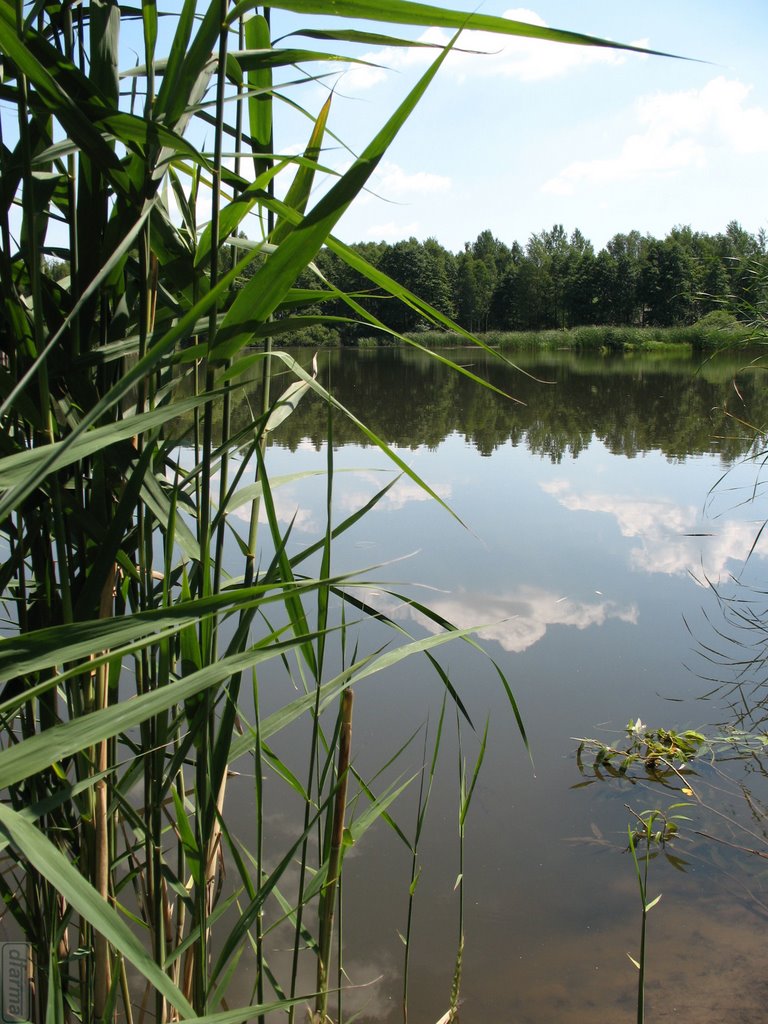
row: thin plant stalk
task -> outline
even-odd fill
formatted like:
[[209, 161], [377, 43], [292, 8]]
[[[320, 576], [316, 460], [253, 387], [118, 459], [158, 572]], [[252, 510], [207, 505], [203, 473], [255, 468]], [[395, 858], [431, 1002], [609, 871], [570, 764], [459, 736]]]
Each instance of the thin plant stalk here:
[[353, 692], [349, 687], [343, 691], [341, 707], [341, 727], [339, 739], [336, 791], [334, 802], [331, 840], [326, 881], [321, 898], [319, 927], [316, 1016], [321, 1024], [325, 1024], [327, 1014], [329, 966], [337, 886], [340, 878], [351, 747]]
[[458, 891], [458, 944], [451, 989], [448, 1016], [448, 1021], [452, 1023], [457, 1017], [461, 984], [465, 940], [464, 921], [464, 870], [465, 828], [467, 816], [485, 754], [488, 736], [489, 720], [487, 720], [471, 779], [467, 780], [467, 766], [463, 756], [461, 738], [461, 721], [457, 714], [457, 726], [459, 769], [459, 803], [458, 826], [459, 848], [459, 871], [455, 887]]
[[404, 951], [402, 1005], [403, 1024], [407, 1024], [408, 1016], [408, 996], [411, 941], [413, 924], [415, 896], [421, 872], [418, 858], [419, 844], [426, 818], [437, 764], [438, 753], [441, 745], [442, 730], [447, 701], [444, 695], [439, 717], [426, 786], [425, 781], [426, 758], [429, 728], [425, 729], [424, 744], [424, 764], [421, 771], [417, 804], [416, 829], [412, 846], [411, 867], [406, 925], [404, 939]]
[[[651, 856], [651, 845], [653, 841], [653, 826], [659, 812], [651, 812], [646, 815], [637, 815], [639, 830], [628, 824], [629, 847], [633, 860], [641, 902], [641, 926], [640, 949], [638, 961], [630, 956], [629, 958], [638, 970], [637, 1007], [637, 1024], [644, 1024], [645, 995], [644, 988], [646, 961], [646, 946], [647, 920], [649, 912], [661, 900], [661, 893], [649, 902], [647, 896], [648, 873]], [[639, 842], [644, 843], [644, 850], [642, 868], [638, 859], [636, 847]]]

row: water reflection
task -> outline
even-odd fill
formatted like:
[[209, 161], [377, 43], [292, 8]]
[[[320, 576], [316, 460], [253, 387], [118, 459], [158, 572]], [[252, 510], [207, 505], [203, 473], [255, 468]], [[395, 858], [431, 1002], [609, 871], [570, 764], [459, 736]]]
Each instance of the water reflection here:
[[[589, 602], [576, 600], [529, 585], [495, 593], [469, 593], [460, 588], [449, 596], [433, 595], [428, 604], [432, 611], [460, 628], [471, 628], [485, 623], [477, 633], [480, 639], [497, 642], [505, 652], [519, 653], [527, 650], [543, 638], [550, 626], [559, 625], [582, 630], [602, 625], [611, 618], [630, 624], [637, 624], [638, 610], [636, 605], [620, 607], [611, 601], [603, 600]], [[418, 613], [412, 607], [374, 597], [376, 607], [396, 619], [409, 618], [435, 634], [439, 630], [434, 621]]]
[[[714, 652], [713, 635], [728, 634], [706, 581], [719, 581], [720, 597], [756, 537], [749, 511], [708, 506], [708, 494], [730, 464], [749, 450], [752, 439], [725, 429], [722, 413], [735, 364], [711, 365], [698, 375], [691, 363], [553, 358], [528, 367], [555, 386], [536, 384], [467, 353], [477, 370], [527, 402], [523, 408], [488, 395], [419, 356], [341, 352], [325, 355], [319, 377], [424, 477], [471, 528], [467, 532], [404, 476], [336, 547], [332, 572], [358, 567], [370, 548], [393, 585], [368, 592], [370, 603], [416, 632], [434, 630], [433, 622], [387, 595], [415, 581], [435, 588], [421, 597], [435, 612], [462, 627], [484, 625], [481, 635], [508, 677], [524, 719], [537, 769], [534, 780], [505, 697], [480, 676], [461, 646], [445, 653], [446, 671], [476, 723], [491, 719], [491, 737], [468, 824], [462, 1024], [504, 1020], [566, 1024], [633, 1018], [636, 975], [625, 954], [638, 952], [637, 884], [626, 856], [627, 800], [651, 801], [655, 794], [626, 781], [575, 790], [574, 736], [623, 730], [629, 716], [674, 728], [701, 727], [723, 720], [722, 702], [699, 700], [713, 685], [687, 669], [697, 639]], [[669, 863], [654, 864], [653, 893], [665, 892], [650, 931], [648, 1019], [758, 1020], [764, 1002], [761, 904], [766, 902], [759, 863], [722, 843], [685, 848], [694, 869], [682, 875]], [[355, 986], [344, 998], [360, 1021], [399, 1021], [404, 919], [411, 857], [401, 839], [384, 824], [351, 851], [345, 870], [345, 940], [348, 975]], [[456, 743], [446, 736], [420, 852], [425, 869], [418, 886], [411, 966], [410, 1020], [434, 1024], [447, 1009], [456, 949]], [[405, 749], [391, 773], [417, 774], [425, 758], [406, 741], [438, 706], [444, 689], [428, 666], [411, 662], [357, 694], [353, 746], [356, 768], [380, 791], [389, 779], [375, 776], [395, 750]], [[277, 431], [268, 458], [275, 474], [306, 473], [275, 490], [279, 519], [293, 527], [290, 543], [312, 541], [324, 531], [326, 409], [310, 400]], [[365, 503], [391, 479], [391, 468], [358, 432], [339, 419], [335, 427], [334, 525]], [[712, 773], [707, 799], [743, 816], [768, 802], [760, 755], [732, 762], [734, 786]], [[568, 842], [594, 825], [606, 842], [598, 849]], [[393, 809], [399, 826], [411, 835], [413, 804], [406, 796], [406, 813]], [[768, 396], [747, 381], [741, 387], [768, 414]], [[376, 645], [350, 621], [347, 644]], [[757, 680], [742, 647], [732, 669]], [[278, 966], [285, 955], [276, 931], [269, 959]], [[751, 561], [760, 575], [767, 550], [761, 540]], [[698, 819], [701, 832], [720, 829], [715, 815]], [[687, 629], [705, 606], [705, 630]], [[736, 599], [732, 623], [748, 624]], [[737, 631], [733, 655], [750, 637]], [[280, 755], [294, 765], [287, 736]], [[411, 551], [419, 552], [407, 564], [393, 560]], [[708, 662], [710, 677], [728, 674]]]
[[[613, 455], [631, 456], [657, 449], [669, 458], [683, 460], [697, 453], [718, 453], [725, 464], [747, 453], [755, 438], [726, 413], [737, 404], [736, 413], [748, 407], [752, 422], [768, 423], [768, 391], [757, 376], [744, 369], [745, 356], [724, 356], [701, 365], [697, 360], [639, 355], [610, 358], [580, 357], [568, 353], [516, 354], [514, 359], [530, 377], [484, 354], [469, 350], [450, 353], [451, 357], [523, 404], [517, 404], [481, 388], [457, 373], [450, 373], [434, 359], [409, 349], [320, 352], [318, 380], [388, 443], [404, 448], [436, 447], [456, 432], [485, 457], [507, 444], [524, 445], [534, 454], [555, 463], [581, 455], [597, 437]], [[327, 410], [319, 400], [310, 395], [280, 427], [273, 442], [292, 451], [321, 450], [326, 438]], [[259, 407], [257, 380], [236, 386], [231, 430], [245, 429], [250, 421], [250, 409]], [[336, 446], [371, 444], [348, 419], [334, 417], [334, 438]], [[176, 421], [175, 436], [192, 438], [192, 414]], [[305, 351], [296, 357], [309, 368], [314, 354]]]
[[623, 537], [640, 539], [642, 545], [631, 547], [630, 564], [633, 569], [649, 573], [688, 574], [702, 585], [719, 582], [736, 563], [743, 563], [750, 551], [756, 559], [768, 557], [768, 537], [759, 535], [759, 527], [756, 523], [733, 520], [719, 523], [703, 522], [701, 506], [677, 504], [664, 499], [646, 500], [624, 495], [593, 491], [578, 491], [564, 480], [541, 484], [543, 491], [554, 496], [563, 507], [574, 512], [604, 513], [613, 516]]
[[[300, 532], [316, 534], [320, 528], [320, 522], [314, 509], [307, 507], [302, 507], [300, 500], [288, 490], [278, 490], [273, 493], [273, 502], [275, 514], [278, 522], [284, 525], [291, 524], [294, 529]], [[236, 506], [231, 509], [231, 514], [247, 524], [251, 521], [251, 503]], [[263, 505], [259, 510], [259, 522], [263, 524], [267, 523], [267, 513]]]
[[[768, 422], [768, 392], [753, 373], [742, 372], [744, 359], [739, 355], [701, 364], [689, 359], [660, 359], [643, 355], [605, 359], [553, 353], [544, 356], [516, 355], [515, 360], [532, 376], [526, 376], [484, 354], [467, 351], [452, 352], [450, 356], [522, 403], [516, 404], [483, 389], [458, 374], [448, 373], [437, 361], [412, 350], [382, 350], [359, 353], [343, 351], [321, 353], [319, 380], [386, 441], [403, 448], [436, 447], [454, 432], [463, 436], [482, 455], [487, 456], [508, 443], [525, 445], [532, 453], [555, 462], [581, 454], [596, 436], [614, 454], [632, 457], [643, 451], [660, 450], [669, 458], [684, 459], [695, 453], [716, 452], [727, 461], [746, 454], [754, 438], [747, 430], [741, 431], [726, 414], [736, 395], [750, 410], [753, 422]], [[294, 451], [308, 443], [318, 448], [324, 443], [327, 413], [321, 403], [310, 397], [281, 427], [275, 442]], [[341, 417], [335, 417], [335, 445], [368, 444], [355, 427]]]
[[[425, 489], [409, 478], [403, 476], [398, 479], [377, 504], [378, 511], [397, 511], [414, 502], [421, 503], [430, 502], [434, 500]], [[364, 506], [383, 486], [381, 474], [363, 470], [355, 473], [357, 486], [351, 488], [345, 488], [338, 506], [346, 512], [353, 512]], [[453, 493], [452, 483], [430, 482], [430, 487], [442, 500], [449, 501]]]

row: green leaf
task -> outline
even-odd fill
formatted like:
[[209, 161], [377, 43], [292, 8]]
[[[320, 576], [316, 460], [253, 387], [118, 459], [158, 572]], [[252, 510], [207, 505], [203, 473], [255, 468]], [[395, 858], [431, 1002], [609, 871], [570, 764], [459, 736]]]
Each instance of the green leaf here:
[[[443, 27], [455, 30], [480, 30], [493, 33], [579, 45], [613, 48], [668, 57], [673, 55], [591, 36], [494, 16], [449, 9], [405, 0], [383, 0], [374, 4], [367, 0], [333, 0], [333, 14], [338, 17], [359, 18], [370, 21], [431, 27]], [[328, 12], [326, 0], [276, 0], [268, 6], [297, 13], [327, 16]], [[231, 17], [240, 9], [248, 4], [237, 4]]]
[[[40, 450], [42, 454], [40, 466], [36, 466], [37, 476], [26, 474], [13, 490], [5, 494], [0, 501], [0, 520], [40, 484], [40, 479], [45, 477], [52, 466], [68, 464], [63, 453], [73, 445], [110, 409], [119, 403], [139, 381], [143, 381], [148, 373], [157, 367], [178, 342], [188, 337], [198, 321], [228, 289], [254, 257], [250, 253], [227, 274], [191, 309], [177, 320], [151, 347], [148, 352], [123, 374], [119, 380], [86, 414], [66, 438], [58, 444], [43, 446]], [[47, 346], [52, 346], [56, 339], [56, 334]], [[139, 230], [135, 224], [133, 230]]]
[[[361, 31], [352, 29], [334, 29], [330, 30], [314, 29], [302, 29], [288, 34], [285, 38], [296, 36], [306, 38], [355, 43], [370, 46], [405, 48], [442, 48], [442, 44], [395, 37], [379, 33]], [[475, 51], [467, 51], [456, 48], [457, 52], [477, 52]]]
[[[247, 72], [247, 82], [249, 90], [248, 108], [250, 133], [256, 179], [269, 169], [270, 161], [263, 155], [271, 152], [273, 131], [272, 118], [273, 99], [270, 91], [272, 87], [272, 78], [271, 69], [267, 66], [261, 65]], [[257, 14], [245, 21], [245, 42], [249, 50], [257, 50], [269, 53], [271, 46], [269, 24], [263, 15]]]
[[251, 336], [251, 325], [263, 322], [273, 313], [301, 271], [313, 259], [339, 219], [363, 188], [389, 146], [425, 92], [449, 52], [447, 47], [423, 76], [361, 155], [281, 244], [238, 294], [223, 322], [217, 343], [211, 354], [214, 359], [225, 360], [233, 357]]
[[54, 472], [103, 450], [151, 430], [203, 405], [212, 395], [205, 395], [181, 399], [148, 412], [128, 417], [117, 422], [82, 432], [74, 439], [57, 442], [21, 452], [0, 459], [0, 490], [8, 491], [21, 487], [31, 479], [37, 487], [44, 466], [46, 472]]
[[196, 885], [202, 884], [203, 878], [201, 854], [181, 798], [175, 787], [171, 787], [171, 792], [175, 808], [175, 815], [174, 824], [178, 832], [191, 874]]
[[169, 53], [168, 64], [154, 107], [155, 117], [178, 132], [182, 132], [195, 105], [202, 99], [211, 77], [216, 68], [216, 61], [211, 58], [221, 30], [220, 9], [214, 2], [203, 8], [203, 16], [198, 23], [198, 31], [190, 44], [190, 38], [198, 6], [195, 0], [185, 0], [179, 17]]
[[[432, 649], [452, 640], [468, 636], [475, 630], [467, 629], [433, 636], [404, 645], [394, 650], [364, 658], [350, 666], [334, 678], [319, 687], [320, 710], [324, 710], [341, 692], [345, 687], [358, 683], [369, 676], [395, 666], [405, 659]], [[262, 721], [260, 735], [265, 740], [280, 731], [314, 707], [318, 694], [310, 692], [285, 705]], [[253, 749], [253, 738], [241, 737], [232, 743], [231, 756], [232, 761]], [[3, 761], [0, 753], [0, 767]]]
[[[296, 175], [285, 196], [284, 203], [296, 213], [303, 215], [309, 198], [314, 180], [315, 172], [313, 164], [318, 160], [331, 104], [330, 95], [323, 106], [313, 127], [312, 133], [304, 155], [306, 162], [299, 165]], [[269, 239], [275, 244], [279, 244], [292, 230], [292, 224], [281, 217], [277, 223]]]
[[85, 748], [129, 730], [143, 722], [196, 695], [217, 686], [233, 675], [280, 656], [313, 639], [310, 635], [287, 641], [273, 642], [270, 646], [248, 650], [224, 658], [182, 679], [145, 694], [42, 731], [0, 752], [0, 788], [8, 787]]
[[[265, 433], [272, 432], [294, 412], [302, 398], [308, 393], [310, 385], [305, 381], [295, 381], [286, 389], [272, 407], [264, 428]], [[317, 362], [316, 357], [313, 363], [313, 379], [317, 377]]]
[[354, 821], [349, 825], [348, 830], [352, 845], [359, 842], [367, 831], [379, 818], [383, 816], [388, 808], [418, 776], [418, 772], [399, 785], [394, 784], [380, 796], [374, 799], [362, 814], [356, 817]]
[[[11, 59], [17, 70], [24, 75], [34, 87], [36, 95], [48, 109], [55, 112], [57, 118], [71, 137], [103, 171], [114, 174], [115, 181], [124, 179], [119, 160], [83, 108], [83, 104], [68, 93], [64, 86], [75, 78], [85, 95], [92, 95], [92, 88], [85, 78], [51, 46], [34, 32], [27, 32], [23, 40], [17, 33], [13, 8], [8, 2], [0, 5], [0, 52]], [[39, 50], [45, 54], [48, 65], [44, 65], [36, 54]], [[56, 73], [55, 78], [49, 67]]]
[[484, 759], [487, 743], [489, 724], [490, 719], [487, 719], [477, 759], [475, 765], [471, 781], [460, 809], [460, 828], [463, 829], [480, 770]]

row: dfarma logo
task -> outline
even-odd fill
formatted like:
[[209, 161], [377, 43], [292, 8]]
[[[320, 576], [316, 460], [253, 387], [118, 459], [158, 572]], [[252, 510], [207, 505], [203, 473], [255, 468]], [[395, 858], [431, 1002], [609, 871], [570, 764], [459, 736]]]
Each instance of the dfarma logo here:
[[23, 1024], [30, 1021], [31, 997], [31, 968], [32, 956], [30, 944], [24, 942], [2, 942], [0, 946], [0, 964], [1, 968], [0, 983], [2, 987], [0, 994], [0, 1024]]

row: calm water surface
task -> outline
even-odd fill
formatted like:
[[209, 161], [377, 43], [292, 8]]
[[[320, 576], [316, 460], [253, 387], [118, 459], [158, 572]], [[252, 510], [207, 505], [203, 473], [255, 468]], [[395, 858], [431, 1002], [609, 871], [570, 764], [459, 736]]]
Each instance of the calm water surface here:
[[[640, 899], [626, 841], [631, 812], [674, 804], [681, 795], [645, 784], [580, 776], [575, 757], [578, 736], [621, 744], [627, 720], [714, 733], [760, 720], [760, 667], [732, 663], [761, 653], [763, 635], [753, 627], [735, 644], [733, 614], [721, 599], [746, 600], [764, 581], [768, 547], [758, 535], [765, 509], [759, 464], [744, 461], [752, 436], [722, 410], [756, 423], [768, 422], [763, 380], [737, 371], [739, 362], [698, 363], [642, 357], [608, 360], [557, 355], [520, 362], [529, 377], [464, 351], [451, 355], [524, 404], [495, 396], [414, 352], [382, 352], [321, 356], [320, 378], [433, 488], [456, 515], [438, 506], [404, 476], [336, 548], [334, 571], [372, 568], [366, 598], [419, 636], [425, 625], [378, 582], [392, 582], [459, 626], [484, 625], [479, 636], [510, 682], [529, 736], [532, 767], [493, 665], [463, 644], [445, 647], [442, 661], [475, 726], [462, 725], [463, 753], [472, 769], [486, 721], [490, 722], [487, 753], [467, 821], [465, 857], [465, 945], [460, 1020], [464, 1023], [634, 1021], [637, 972], [626, 955], [639, 953]], [[651, 864], [649, 894], [664, 896], [649, 918], [647, 1019], [706, 1022], [762, 1020], [767, 990], [763, 949], [768, 901], [762, 861], [724, 843], [768, 849], [759, 802], [768, 796], [760, 759], [753, 757], [700, 768], [694, 785], [710, 809], [692, 806], [689, 836]], [[345, 997], [346, 1012], [360, 1011], [362, 1021], [400, 1021], [403, 944], [410, 857], [393, 831], [380, 823], [348, 857], [345, 868], [345, 966], [354, 989]], [[458, 929], [457, 746], [454, 714], [447, 721], [421, 854], [423, 872], [416, 896], [409, 999], [411, 1024], [434, 1024], [448, 1008]], [[444, 687], [424, 659], [413, 659], [392, 674], [363, 683], [356, 695], [353, 746], [356, 768], [370, 779], [425, 722], [432, 740]], [[333, 518], [338, 522], [368, 500], [392, 475], [391, 463], [352, 426], [335, 419]], [[280, 428], [268, 456], [273, 475], [325, 469], [326, 411], [310, 400]], [[325, 479], [320, 476], [286, 484], [276, 492], [278, 514], [304, 545], [324, 530]], [[374, 788], [417, 772], [425, 758], [423, 730]], [[413, 834], [416, 784], [394, 812], [399, 824]], [[346, 641], [366, 652], [387, 635], [352, 627]], [[277, 797], [269, 828], [278, 838], [292, 810]], [[299, 768], [302, 738], [280, 737], [279, 751]], [[755, 835], [740, 833], [724, 815], [744, 823]], [[275, 937], [274, 964], [286, 957]], [[692, 830], [709, 833], [726, 842], [701, 839]]]

